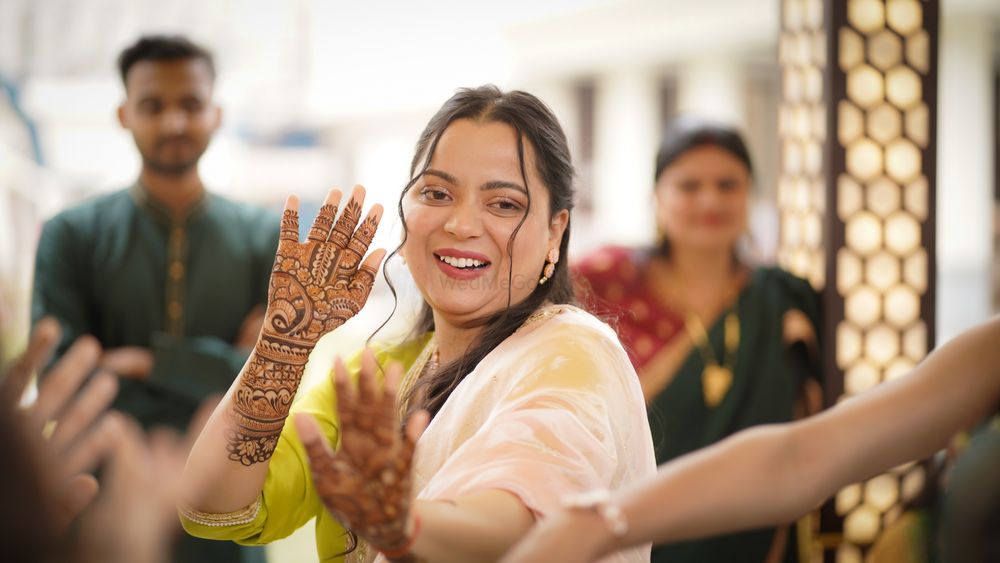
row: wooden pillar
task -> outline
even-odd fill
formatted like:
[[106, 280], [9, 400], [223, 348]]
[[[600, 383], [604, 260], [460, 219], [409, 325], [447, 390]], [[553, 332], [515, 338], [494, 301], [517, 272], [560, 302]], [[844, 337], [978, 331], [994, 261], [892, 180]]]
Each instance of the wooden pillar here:
[[[781, 265], [808, 280], [821, 292], [825, 318], [821, 338], [824, 348], [824, 391], [828, 405], [905, 374], [933, 348], [935, 333], [935, 218], [937, 53], [939, 4], [936, 0], [783, 0], [779, 49], [782, 78], [782, 99], [779, 111], [781, 150], [778, 198], [781, 222], [778, 256]], [[822, 511], [812, 560], [861, 562], [865, 551], [901, 513], [901, 504], [921, 491], [925, 476], [922, 464], [910, 464], [844, 489]]]

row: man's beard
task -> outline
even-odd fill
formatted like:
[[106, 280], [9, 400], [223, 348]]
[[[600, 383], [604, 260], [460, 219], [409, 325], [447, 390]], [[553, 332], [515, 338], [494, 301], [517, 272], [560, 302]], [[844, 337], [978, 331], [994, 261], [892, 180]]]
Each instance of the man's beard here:
[[180, 140], [184, 140], [193, 147], [194, 143], [188, 139], [183, 137], [172, 137], [157, 140], [150, 154], [140, 150], [144, 166], [149, 169], [161, 175], [168, 176], [181, 176], [189, 172], [196, 167], [207, 146], [195, 150], [194, 154], [190, 158], [171, 162], [162, 160], [156, 157], [163, 145]]
[[163, 176], [181, 176], [187, 173], [197, 166], [198, 159], [175, 163], [165, 163], [150, 159], [143, 158], [143, 162], [145, 167]]

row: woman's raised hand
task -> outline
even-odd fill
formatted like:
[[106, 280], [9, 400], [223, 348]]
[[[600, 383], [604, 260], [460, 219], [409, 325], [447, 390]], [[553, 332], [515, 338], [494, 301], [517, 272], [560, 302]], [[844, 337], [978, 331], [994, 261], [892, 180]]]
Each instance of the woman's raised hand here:
[[268, 460], [273, 452], [311, 351], [322, 336], [343, 324], [361, 309], [368, 297], [385, 250], [380, 248], [364, 258], [382, 215], [382, 206], [374, 205], [363, 221], [361, 215], [365, 194], [364, 187], [356, 185], [338, 220], [337, 215], [341, 192], [335, 189], [329, 192], [304, 242], [298, 240], [298, 199], [290, 195], [282, 218], [279, 244], [269, 286], [267, 309], [260, 335], [234, 395], [234, 405], [231, 411], [232, 427], [227, 436], [229, 458], [247, 466]]
[[374, 205], [359, 226], [365, 189], [357, 185], [337, 220], [340, 190], [330, 190], [304, 242], [299, 242], [298, 199], [290, 195], [282, 218], [279, 244], [269, 286], [268, 305], [257, 351], [295, 362], [304, 361], [320, 337], [338, 327], [356, 314], [364, 304], [373, 285], [378, 266], [385, 254], [383, 249], [376, 250], [362, 262], [374, 235], [382, 214], [382, 205]]
[[407, 423], [405, 434], [401, 432], [397, 416], [396, 398], [402, 367], [394, 362], [386, 368], [385, 384], [380, 389], [375, 380], [376, 360], [369, 349], [363, 353], [361, 370], [356, 391], [342, 361], [338, 358], [334, 370], [340, 428], [340, 447], [334, 454], [313, 418], [306, 414], [296, 415], [295, 422], [299, 435], [307, 451], [316, 489], [329, 512], [346, 527], [365, 539], [370, 545], [387, 554], [405, 552], [409, 542], [406, 529], [411, 499], [411, 467], [415, 442], [429, 421], [425, 411], [414, 414]]

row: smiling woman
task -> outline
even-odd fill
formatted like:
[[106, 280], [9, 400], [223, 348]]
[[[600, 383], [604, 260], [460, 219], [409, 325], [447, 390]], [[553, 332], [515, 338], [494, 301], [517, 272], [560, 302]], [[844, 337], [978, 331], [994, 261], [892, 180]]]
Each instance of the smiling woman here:
[[[817, 331], [820, 300], [808, 283], [776, 267], [758, 267], [740, 255], [740, 240], [745, 236], [753, 167], [749, 152], [740, 134], [732, 127], [688, 118], [677, 121], [669, 126], [655, 160], [654, 175], [655, 214], [661, 238], [655, 249], [604, 248], [578, 264], [579, 284], [590, 287], [590, 307], [619, 317], [617, 329], [637, 371], [647, 401], [658, 463], [663, 463], [713, 443], [741, 429], [769, 422], [782, 422], [819, 410], [820, 397]], [[794, 535], [787, 527], [758, 530], [655, 548], [651, 560], [672, 563], [745, 560], [774, 562], [798, 560]]]
[[[422, 314], [407, 340], [336, 363], [335, 376], [309, 391], [290, 409], [307, 358], [320, 336], [336, 328], [362, 308], [385, 251], [377, 250], [364, 258], [382, 212], [378, 205], [361, 221], [364, 190], [356, 187], [338, 220], [339, 191], [331, 191], [304, 243], [298, 241], [297, 199], [289, 198], [270, 289], [267, 315], [255, 352], [195, 445], [185, 472], [187, 506], [181, 509], [186, 530], [197, 536], [263, 544], [285, 536], [315, 516], [320, 559], [465, 561], [496, 560], [540, 518], [562, 506], [566, 495], [619, 488], [654, 472], [653, 450], [638, 379], [611, 328], [574, 306], [565, 260], [569, 237], [573, 170], [564, 134], [550, 110], [534, 96], [487, 87], [460, 90], [433, 117], [420, 138], [398, 209], [406, 233], [399, 249], [425, 301]], [[647, 546], [614, 556], [621, 561], [648, 561]], [[617, 531], [622, 526], [609, 515], [608, 524]]]
[[[548, 195], [532, 169], [530, 182], [521, 181], [515, 131], [504, 123], [478, 123], [468, 118], [454, 122], [441, 137], [433, 160], [404, 198], [403, 206], [408, 238], [403, 251], [415, 280], [425, 291], [428, 307], [448, 317], [452, 324], [462, 324], [499, 309], [507, 302], [507, 291], [499, 291], [501, 278], [509, 275], [521, 280], [538, 275], [545, 259], [546, 247], [537, 243], [545, 239], [550, 247], [558, 244], [567, 225], [569, 212], [564, 208], [549, 222], [546, 212], [525, 213], [530, 199], [543, 202], [542, 210], [546, 210]], [[522, 302], [532, 288], [527, 284], [509, 287], [513, 303]], [[482, 283], [468, 284], [464, 292], [455, 292], [453, 280], [471, 280], [482, 279]], [[510, 272], [515, 265], [509, 255], [525, 258], [517, 262], [517, 272]], [[447, 347], [460, 350], [461, 342], [453, 342]], [[517, 230], [524, 230], [524, 236], [514, 238]], [[535, 188], [530, 193], [525, 183]], [[447, 353], [452, 359], [460, 354]]]

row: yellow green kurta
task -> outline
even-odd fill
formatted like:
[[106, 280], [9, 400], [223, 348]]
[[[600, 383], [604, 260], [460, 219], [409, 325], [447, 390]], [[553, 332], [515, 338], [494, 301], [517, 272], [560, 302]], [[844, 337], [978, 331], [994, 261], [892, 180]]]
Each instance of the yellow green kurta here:
[[[192, 535], [207, 539], [230, 540], [246, 545], [264, 545], [288, 536], [315, 517], [316, 548], [321, 562], [338, 560], [347, 547], [348, 538], [344, 529], [324, 508], [316, 492], [309, 468], [307, 455], [292, 421], [295, 413], [307, 413], [313, 416], [331, 444], [337, 444], [339, 438], [335, 391], [331, 379], [325, 378], [314, 386], [301, 390], [286, 421], [268, 468], [268, 472], [260, 499], [260, 508], [254, 519], [244, 524], [232, 526], [206, 526], [181, 517], [185, 530]], [[414, 363], [430, 336], [404, 345], [376, 352], [376, 357], [381, 366], [393, 361], [402, 363], [407, 370]], [[360, 353], [346, 362], [350, 373], [357, 374], [360, 367]]]
[[[413, 468], [413, 492], [419, 500], [451, 501], [485, 490], [504, 490], [519, 498], [539, 518], [561, 507], [565, 496], [600, 489], [614, 490], [655, 475], [655, 463], [651, 437], [637, 376], [612, 329], [589, 314], [572, 306], [556, 305], [541, 310], [489, 354], [456, 387], [417, 443]], [[254, 544], [270, 542], [288, 535], [315, 516], [318, 554], [321, 562], [333, 561], [345, 549], [345, 531], [325, 512], [312, 483], [307, 456], [290, 420], [298, 412], [313, 414], [330, 443], [337, 443], [336, 399], [332, 382], [327, 377], [316, 386], [299, 392], [303, 395], [293, 406], [269, 466], [258, 511], [250, 522], [208, 527], [183, 518], [185, 528], [194, 535]], [[425, 347], [429, 336], [376, 355], [380, 362], [399, 361], [409, 369]], [[640, 563], [649, 559], [649, 545], [615, 554], [609, 561]], [[347, 364], [353, 374], [358, 371], [358, 358]]]

